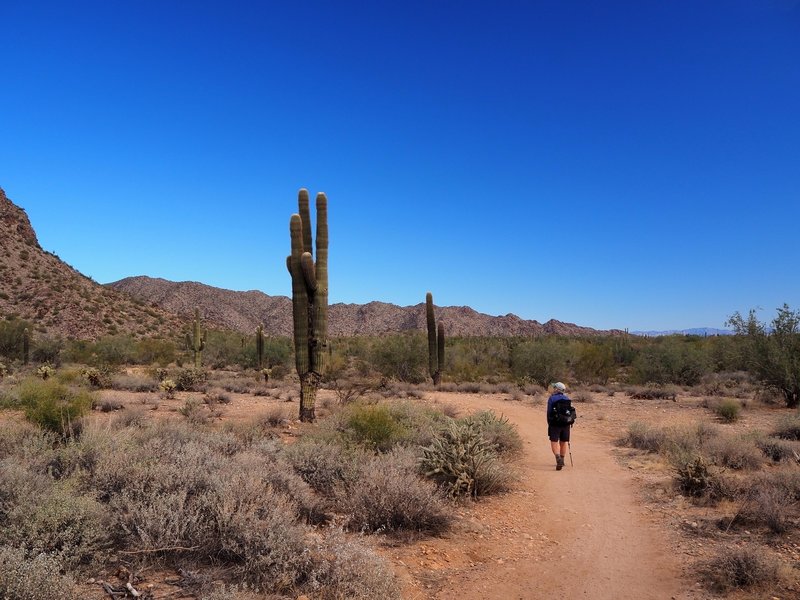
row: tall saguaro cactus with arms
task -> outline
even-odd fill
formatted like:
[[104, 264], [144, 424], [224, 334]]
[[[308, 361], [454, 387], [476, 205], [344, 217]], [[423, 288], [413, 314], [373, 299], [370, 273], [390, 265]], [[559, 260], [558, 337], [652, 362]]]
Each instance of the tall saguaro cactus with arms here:
[[299, 212], [290, 217], [291, 254], [287, 259], [287, 266], [292, 279], [293, 324], [296, 367], [301, 386], [300, 407], [300, 421], [313, 422], [315, 418], [315, 404], [316, 396], [324, 370], [327, 352], [328, 268], [328, 243], [327, 200], [324, 192], [316, 195], [316, 261], [313, 255], [308, 191], [302, 188], [298, 194]]
[[435, 318], [433, 301], [431, 292], [426, 293], [426, 315], [428, 338], [428, 346], [429, 372], [434, 384], [438, 386], [441, 380], [441, 374], [444, 367], [445, 357], [445, 340], [443, 323], [440, 321], [437, 326]]

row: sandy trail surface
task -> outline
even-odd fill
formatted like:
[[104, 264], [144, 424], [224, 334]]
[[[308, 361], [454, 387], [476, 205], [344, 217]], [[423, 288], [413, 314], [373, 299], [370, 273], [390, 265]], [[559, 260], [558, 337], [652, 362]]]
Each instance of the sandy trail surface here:
[[543, 407], [505, 401], [494, 397], [447, 395], [440, 399], [466, 412], [488, 408], [516, 423], [524, 442], [524, 453], [518, 464], [521, 479], [513, 492], [497, 497], [484, 499], [460, 512], [458, 521], [449, 537], [431, 539], [415, 545], [388, 549], [405, 583], [405, 597], [413, 599], [530, 599], [549, 598], [605, 600], [697, 598], [691, 584], [681, 576], [681, 566], [665, 527], [637, 499], [637, 490], [631, 471], [616, 463], [608, 427], [592, 415], [593, 405], [577, 405], [581, 417], [574, 428], [571, 446], [574, 463], [557, 472], [547, 437]]

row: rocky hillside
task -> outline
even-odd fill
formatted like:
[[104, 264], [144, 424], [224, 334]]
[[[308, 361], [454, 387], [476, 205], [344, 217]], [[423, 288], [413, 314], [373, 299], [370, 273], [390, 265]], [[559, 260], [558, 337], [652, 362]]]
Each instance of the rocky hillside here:
[[[219, 327], [251, 333], [260, 322], [270, 335], [291, 335], [291, 300], [282, 296], [273, 297], [257, 291], [238, 292], [217, 288], [194, 282], [176, 282], [140, 276], [128, 278], [109, 284], [112, 289], [129, 294], [134, 298], [148, 305], [152, 304], [185, 317], [190, 317], [195, 307], [199, 307], [206, 320]], [[480, 313], [468, 307], [437, 307], [437, 318], [443, 321], [448, 334], [459, 336], [533, 336], [553, 334], [571, 336], [587, 336], [610, 333], [552, 320], [542, 324], [536, 321], [523, 320], [514, 315], [492, 316]], [[425, 303], [406, 307], [380, 302], [371, 302], [365, 305], [349, 304], [332, 304], [329, 309], [329, 333], [334, 336], [374, 335], [413, 330], [425, 330]]]
[[157, 307], [149, 306], [127, 295], [101, 285], [81, 274], [56, 256], [42, 249], [25, 211], [10, 201], [0, 188], [0, 318], [17, 317], [31, 322], [37, 332], [79, 339], [92, 339], [116, 333], [125, 333], [140, 336], [171, 336], [179, 333], [182, 323], [180, 318]]
[[[0, 188], [0, 319], [18, 317], [32, 322], [36, 331], [78, 339], [93, 339], [117, 333], [151, 337], [174, 337], [180, 335], [196, 307], [200, 308], [206, 326], [250, 332], [261, 322], [269, 335], [291, 336], [291, 300], [284, 296], [273, 297], [257, 291], [235, 292], [192, 282], [178, 283], [146, 277], [132, 277], [104, 286], [81, 274], [54, 255], [43, 250], [24, 210], [12, 203]], [[553, 320], [543, 323], [523, 320], [514, 315], [490, 316], [466, 307], [438, 307], [437, 318], [443, 321], [448, 334], [462, 336], [534, 336], [552, 334], [572, 336], [589, 336], [605, 332]], [[407, 307], [380, 302], [371, 302], [365, 305], [335, 304], [329, 308], [329, 332], [331, 336], [374, 335], [425, 329], [424, 303]]]

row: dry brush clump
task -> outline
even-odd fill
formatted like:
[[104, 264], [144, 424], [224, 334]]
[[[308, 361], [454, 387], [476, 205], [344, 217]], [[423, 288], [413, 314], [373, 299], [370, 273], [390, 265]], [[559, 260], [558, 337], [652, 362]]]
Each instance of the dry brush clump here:
[[63, 574], [64, 566], [56, 556], [47, 553], [31, 554], [23, 548], [0, 545], [0, 598], [18, 600], [60, 600], [78, 597], [74, 581], [69, 577]]
[[752, 546], [726, 547], [721, 550], [701, 567], [701, 571], [710, 587], [716, 591], [725, 593], [735, 589], [760, 587], [776, 583], [778, 579], [779, 573], [776, 561], [768, 556], [761, 550]]
[[[173, 422], [129, 428], [87, 428], [80, 437], [67, 440], [33, 427], [0, 427], [0, 553], [0, 586], [16, 580], [20, 562], [2, 549], [9, 546], [20, 547], [29, 566], [41, 555], [58, 565], [49, 580], [34, 572], [33, 581], [55, 581], [59, 572], [81, 573], [91, 565], [93, 570], [101, 568], [110, 551], [137, 566], [194, 564], [199, 569], [223, 564], [229, 577], [262, 592], [294, 595], [314, 592], [314, 597], [331, 598], [397, 597], [391, 573], [365, 548], [361, 553], [351, 549], [340, 561], [336, 544], [322, 539], [304, 524], [324, 520], [320, 499], [283, 456], [283, 445], [262, 437], [243, 438], [231, 432], [217, 432]], [[15, 591], [10, 597], [47, 598], [6, 589]]]
[[435, 483], [421, 478], [419, 474], [415, 454], [407, 449], [396, 449], [388, 453], [370, 457], [362, 466], [358, 477], [348, 485], [341, 485], [335, 492], [337, 511], [346, 515], [347, 526], [350, 530], [377, 532], [416, 531], [435, 534], [446, 529], [452, 518]]

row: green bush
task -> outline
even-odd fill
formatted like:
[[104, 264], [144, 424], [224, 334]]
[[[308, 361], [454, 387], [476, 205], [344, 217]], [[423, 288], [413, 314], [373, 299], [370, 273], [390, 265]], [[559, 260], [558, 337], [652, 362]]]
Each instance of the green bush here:
[[371, 364], [383, 376], [411, 383], [421, 383], [427, 379], [427, 345], [425, 337], [419, 331], [407, 334], [387, 336], [373, 340], [370, 355]]
[[24, 407], [26, 418], [47, 430], [67, 435], [75, 431], [79, 418], [85, 414], [91, 409], [93, 402], [93, 396], [88, 390], [70, 387], [51, 379], [44, 380], [28, 379], [22, 382], [19, 389], [20, 404]]
[[411, 433], [409, 429], [395, 418], [390, 407], [385, 404], [374, 405], [360, 404], [355, 404], [346, 408], [342, 419], [346, 429], [345, 433], [349, 439], [359, 444], [377, 451], [387, 451], [406, 440], [410, 437]]
[[747, 319], [737, 312], [727, 322], [732, 326], [743, 343], [741, 349], [744, 361], [751, 373], [764, 384], [780, 391], [784, 397], [787, 407], [796, 408], [800, 403], [800, 311], [793, 311], [785, 304], [777, 310], [777, 315], [769, 325], [759, 322], [754, 310], [750, 310]]
[[729, 399], [724, 399], [717, 403], [713, 410], [724, 422], [731, 423], [736, 422], [739, 418], [741, 410], [741, 404], [735, 400]]
[[521, 341], [513, 346], [510, 353], [511, 370], [514, 377], [519, 381], [532, 381], [544, 387], [549, 386], [552, 382], [563, 378], [567, 371], [568, 349], [563, 340], [552, 337]]

